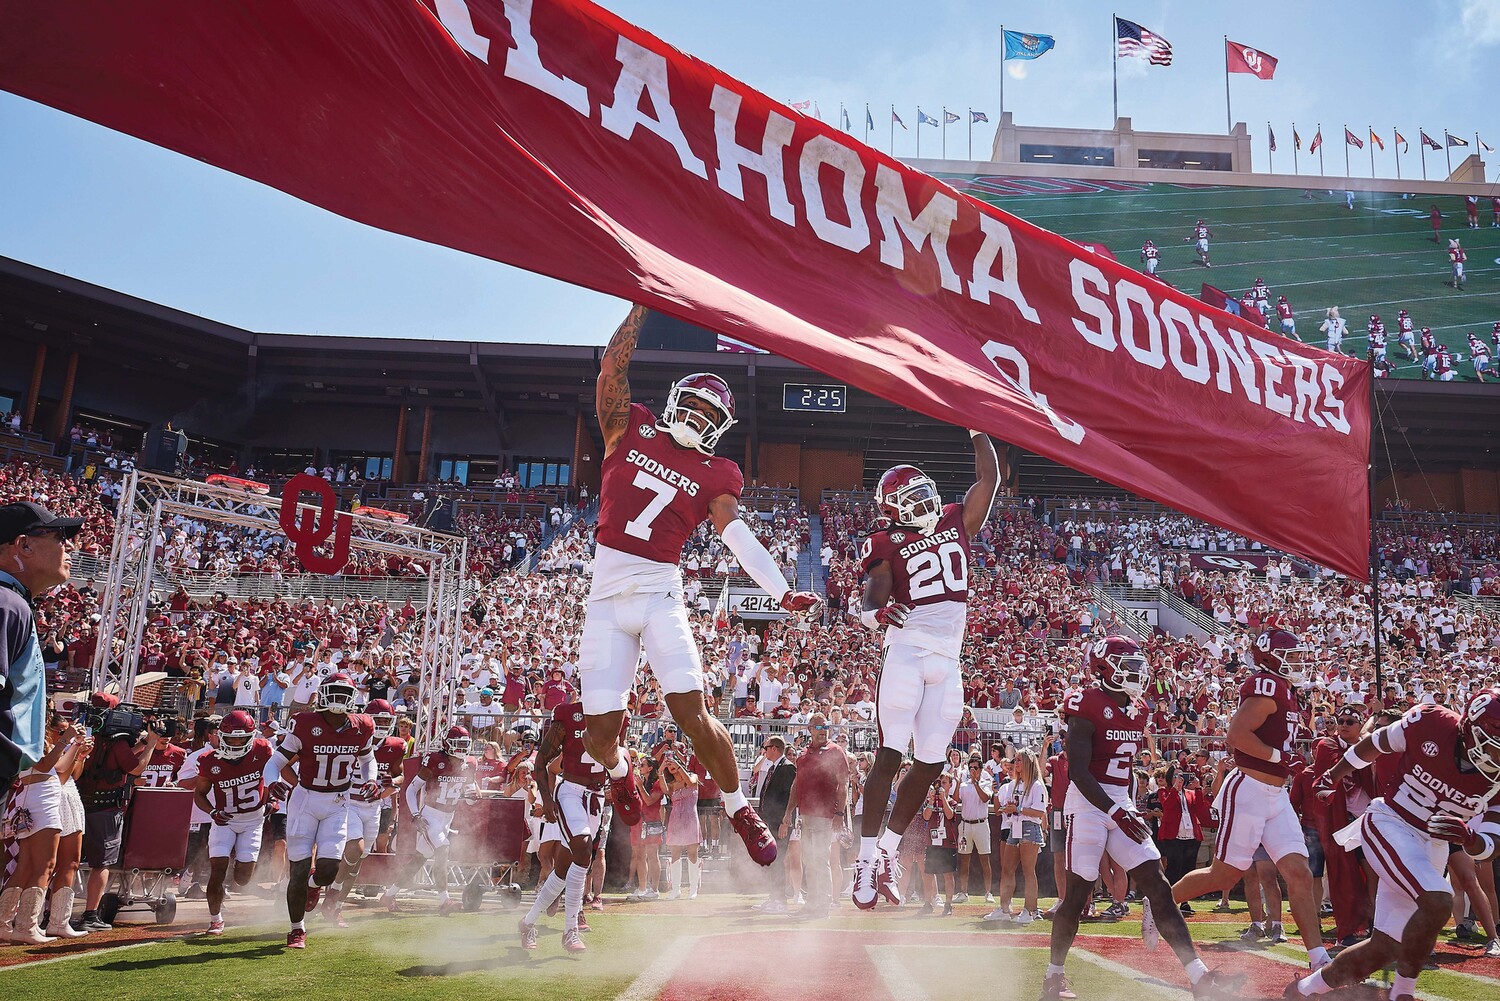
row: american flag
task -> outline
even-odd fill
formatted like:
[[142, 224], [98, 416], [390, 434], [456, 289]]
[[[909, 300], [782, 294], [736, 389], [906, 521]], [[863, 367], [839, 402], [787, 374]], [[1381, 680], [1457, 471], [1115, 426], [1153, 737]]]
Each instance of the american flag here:
[[1122, 57], [1136, 57], [1148, 59], [1150, 63], [1163, 66], [1170, 65], [1172, 60], [1172, 47], [1168, 41], [1138, 24], [1115, 16], [1118, 55]]

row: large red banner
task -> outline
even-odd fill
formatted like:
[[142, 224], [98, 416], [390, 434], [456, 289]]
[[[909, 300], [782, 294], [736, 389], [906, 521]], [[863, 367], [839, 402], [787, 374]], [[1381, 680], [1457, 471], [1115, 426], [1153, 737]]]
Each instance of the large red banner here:
[[584, 0], [161, 0], [133, 5], [111, 0], [0, 0], [0, 87], [269, 184], [353, 219], [627, 298], [790, 358], [935, 418], [980, 429], [1136, 492], [1362, 578], [1368, 549], [1366, 462], [1369, 432], [1368, 375], [1364, 365], [1268, 333], [979, 201], [776, 102]]

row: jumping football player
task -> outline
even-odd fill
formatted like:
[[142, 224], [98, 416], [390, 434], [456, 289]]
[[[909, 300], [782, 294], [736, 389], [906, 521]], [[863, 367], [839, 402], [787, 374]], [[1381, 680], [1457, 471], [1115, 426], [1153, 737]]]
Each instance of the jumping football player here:
[[1042, 1001], [1076, 998], [1065, 977], [1065, 963], [1106, 854], [1126, 871], [1156, 917], [1147, 945], [1154, 948], [1154, 936], [1164, 937], [1183, 966], [1197, 998], [1235, 998], [1244, 978], [1209, 970], [1196, 953], [1186, 922], [1172, 897], [1149, 826], [1136, 811], [1131, 789], [1134, 759], [1144, 745], [1147, 711], [1140, 699], [1148, 683], [1148, 665], [1137, 644], [1124, 636], [1107, 636], [1089, 644], [1087, 666], [1096, 683], [1070, 695], [1059, 710], [1067, 725], [1066, 747], [1070, 784], [1065, 802], [1067, 886], [1053, 918], [1050, 962], [1045, 975]]
[[865, 539], [860, 558], [865, 581], [861, 621], [872, 630], [884, 629], [884, 660], [876, 691], [876, 712], [882, 743], [864, 786], [864, 803], [884, 805], [908, 747], [913, 747], [913, 764], [899, 785], [889, 820], [882, 832], [883, 809], [868, 809], [863, 813], [860, 848], [852, 888], [852, 900], [861, 910], [875, 907], [879, 895], [899, 905], [898, 844], [944, 765], [945, 755], [963, 711], [963, 679], [959, 663], [967, 609], [969, 540], [980, 532], [989, 516], [999, 481], [998, 456], [988, 435], [970, 430], [978, 477], [960, 504], [943, 505], [936, 483], [912, 465], [897, 465], [883, 474], [875, 490], [879, 513], [888, 522]]
[[[358, 690], [346, 673], [331, 673], [318, 688], [319, 709], [294, 714], [262, 773], [267, 799], [287, 801], [286, 849], [289, 869], [287, 900], [290, 924], [286, 948], [306, 948], [305, 912], [316, 907], [321, 890], [331, 885], [338, 874], [347, 836], [348, 794], [356, 774], [372, 774], [374, 722], [366, 715], [353, 713]], [[297, 785], [293, 787], [281, 778], [282, 770], [295, 760]]]
[[790, 590], [780, 568], [740, 515], [738, 500], [744, 480], [734, 461], [714, 454], [715, 445], [735, 422], [733, 393], [720, 377], [707, 373], [690, 374], [673, 384], [660, 418], [632, 400], [627, 371], [647, 310], [636, 305], [612, 337], [602, 357], [596, 390], [597, 411], [605, 444], [594, 569], [579, 651], [581, 699], [587, 721], [586, 747], [591, 759], [604, 767], [612, 782], [612, 798], [623, 823], [639, 823], [641, 792], [618, 741], [642, 650], [661, 686], [669, 712], [723, 793], [724, 808], [754, 862], [768, 866], [776, 858], [776, 842], [742, 792], [733, 744], [725, 728], [705, 707], [703, 667], [684, 603], [680, 558], [686, 539], [706, 517], [745, 572], [785, 610], [799, 614], [817, 606], [817, 595]]
[[1500, 808], [1489, 805], [1500, 788], [1500, 687], [1477, 692], [1461, 714], [1436, 704], [1420, 704], [1399, 720], [1364, 737], [1317, 782], [1317, 793], [1326, 797], [1351, 773], [1368, 767], [1383, 755], [1398, 756], [1382, 793], [1357, 821], [1337, 833], [1338, 843], [1351, 852], [1360, 847], [1378, 877], [1372, 937], [1347, 949], [1325, 967], [1287, 986], [1286, 998], [1321, 995], [1359, 982], [1395, 960], [1396, 974], [1389, 995], [1391, 1001], [1414, 1001], [1417, 978], [1430, 957], [1438, 935], [1452, 913], [1452, 890], [1444, 872], [1454, 845], [1479, 862], [1493, 861], [1500, 846]]
[[1271, 628], [1257, 637], [1250, 651], [1256, 669], [1240, 688], [1240, 701], [1230, 721], [1227, 737], [1237, 767], [1226, 778], [1214, 803], [1219, 816], [1223, 818], [1211, 866], [1188, 873], [1173, 886], [1173, 896], [1178, 904], [1233, 888], [1252, 866], [1255, 853], [1262, 845], [1286, 883], [1289, 905], [1308, 954], [1310, 968], [1315, 972], [1330, 961], [1323, 943], [1319, 902], [1313, 895], [1313, 881], [1304, 834], [1286, 785], [1290, 772], [1288, 760], [1301, 718], [1295, 687], [1307, 684], [1306, 671], [1310, 653], [1292, 632]]
[[222, 909], [231, 858], [234, 864], [233, 881], [237, 888], [248, 886], [254, 874], [261, 845], [265, 811], [264, 802], [263, 772], [273, 753], [270, 743], [257, 735], [255, 722], [248, 712], [238, 709], [227, 714], [220, 725], [219, 744], [202, 755], [194, 791], [195, 802], [211, 819], [208, 841], [210, 875], [206, 890], [209, 913], [208, 935], [222, 935], [225, 926]]
[[[562, 945], [569, 952], [585, 951], [580, 924], [584, 891], [601, 825], [605, 787], [609, 780], [603, 768], [592, 760], [585, 750], [586, 718], [580, 701], [559, 706], [537, 751], [536, 772], [546, 778], [537, 785], [546, 823], [558, 825], [560, 838], [552, 872], [540, 887], [530, 911], [520, 920], [518, 928], [523, 949], [537, 948], [536, 923], [562, 893], [564, 897], [565, 922]], [[553, 781], [550, 769], [554, 759], [560, 759], [559, 775]], [[620, 737], [624, 738], [626, 724], [622, 723]]]

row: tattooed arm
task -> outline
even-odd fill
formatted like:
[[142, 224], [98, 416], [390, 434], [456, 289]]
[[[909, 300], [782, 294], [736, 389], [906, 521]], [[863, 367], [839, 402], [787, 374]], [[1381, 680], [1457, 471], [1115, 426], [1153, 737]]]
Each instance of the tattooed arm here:
[[623, 436], [627, 427], [631, 400], [628, 378], [628, 368], [647, 310], [644, 306], [636, 305], [614, 333], [601, 359], [601, 368], [596, 387], [596, 408], [604, 439], [606, 455], [610, 454]]

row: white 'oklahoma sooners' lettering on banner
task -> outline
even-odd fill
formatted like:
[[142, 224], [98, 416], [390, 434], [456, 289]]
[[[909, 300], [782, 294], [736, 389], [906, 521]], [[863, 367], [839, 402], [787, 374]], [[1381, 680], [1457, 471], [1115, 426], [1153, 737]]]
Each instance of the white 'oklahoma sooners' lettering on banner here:
[[143, 5], [0, 0], [0, 87], [263, 181], [352, 218], [638, 301], [808, 365], [935, 418], [979, 429], [1266, 542], [1363, 577], [1367, 559], [1368, 370], [1358, 362], [1279, 338], [975, 199], [772, 100], [584, 0], [262, 0], [254, 5], [165, 0]]

